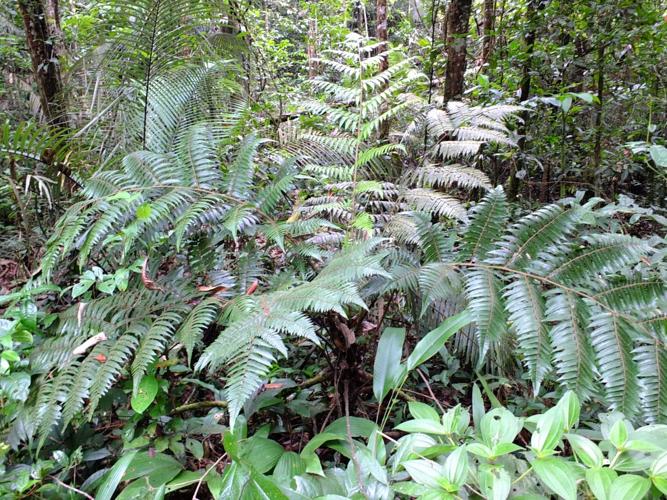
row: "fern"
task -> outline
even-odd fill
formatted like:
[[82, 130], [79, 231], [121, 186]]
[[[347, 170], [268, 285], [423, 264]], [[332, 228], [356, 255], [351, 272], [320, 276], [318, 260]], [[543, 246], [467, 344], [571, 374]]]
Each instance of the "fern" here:
[[[585, 398], [602, 394], [611, 406], [629, 416], [637, 416], [642, 410], [645, 420], [663, 421], [667, 391], [654, 370], [663, 373], [665, 352], [664, 331], [667, 322], [661, 312], [667, 291], [662, 278], [663, 266], [662, 259], [650, 257], [656, 250], [646, 241], [623, 234], [599, 233], [585, 229], [592, 220], [609, 218], [608, 212], [595, 210], [592, 203], [582, 206], [575, 200], [547, 206], [524, 216], [507, 228], [508, 206], [502, 189], [495, 189], [473, 210], [457, 251], [445, 258], [441, 264], [461, 273], [464, 281], [467, 306], [476, 318], [478, 364], [489, 354], [502, 357], [513, 343], [508, 341], [507, 330], [516, 338], [516, 354], [523, 362], [537, 394], [541, 383], [554, 367], [560, 383]], [[435, 287], [433, 274], [424, 284], [424, 293]], [[437, 295], [447, 297], [444, 289]]]
[[[55, 279], [55, 269], [74, 252], [78, 252], [77, 261], [83, 271], [92, 257], [113, 268], [141, 258], [145, 261], [141, 277], [131, 281], [128, 290], [74, 305], [60, 314], [55, 336], [33, 349], [30, 363], [35, 373], [53, 373], [53, 378], [36, 385], [34, 426], [43, 442], [56, 424], [71, 425], [84, 410], [90, 419], [101, 400], [121, 377], [131, 375], [134, 394], [161, 355], [174, 356], [182, 346], [188, 361], [197, 368], [225, 375], [231, 421], [235, 420], [246, 399], [260, 386], [276, 356], [287, 352], [282, 336], [300, 336], [317, 343], [314, 327], [307, 315], [334, 311], [345, 316], [347, 308], [366, 307], [358, 287], [374, 276], [387, 276], [380, 262], [384, 255], [376, 250], [382, 241], [374, 239], [355, 245], [331, 259], [314, 240], [320, 234], [341, 234], [339, 227], [317, 217], [288, 217], [296, 210], [287, 194], [296, 180], [295, 159], [258, 146], [265, 142], [251, 134], [228, 157], [234, 158], [225, 169], [212, 127], [196, 123], [167, 154], [145, 151], [128, 154], [118, 169], [99, 172], [87, 182], [80, 199], [62, 217], [48, 243], [41, 271], [45, 278]], [[256, 250], [261, 238], [277, 242], [297, 274], [288, 287], [272, 290], [266, 276], [272, 257]], [[105, 337], [88, 352], [75, 355], [76, 349], [94, 335]], [[384, 191], [369, 184], [359, 191], [370, 199]], [[328, 262], [313, 279], [309, 263]], [[204, 330], [219, 336], [213, 342], [203, 346]], [[261, 171], [272, 176], [262, 179], [255, 166], [260, 163], [271, 166]], [[169, 264], [163, 269], [154, 257]]]

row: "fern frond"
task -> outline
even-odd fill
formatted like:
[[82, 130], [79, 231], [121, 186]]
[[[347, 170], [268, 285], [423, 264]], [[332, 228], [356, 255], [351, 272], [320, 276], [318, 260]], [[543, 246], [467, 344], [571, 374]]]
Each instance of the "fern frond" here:
[[562, 244], [573, 231], [578, 221], [580, 210], [576, 207], [564, 208], [557, 204], [553, 204], [545, 207], [524, 217], [510, 228], [509, 232], [499, 244], [499, 248], [492, 253], [495, 261], [511, 266], [520, 266], [525, 264], [527, 260], [535, 259], [541, 251], [545, 251], [552, 245]]
[[139, 383], [145, 374], [148, 367], [164, 350], [169, 342], [173, 337], [176, 327], [181, 322], [181, 316], [174, 312], [167, 311], [152, 323], [149, 329], [141, 338], [131, 366], [131, 370], [133, 381], [133, 394], [137, 393], [139, 387]]
[[254, 135], [251, 135], [244, 140], [235, 159], [225, 173], [223, 181], [224, 190], [228, 193], [241, 199], [247, 199], [250, 195], [250, 189], [255, 172], [255, 166], [254, 159], [260, 145], [266, 141], [258, 138]]
[[436, 191], [425, 188], [415, 188], [407, 191], [404, 196], [406, 201], [419, 210], [441, 216], [449, 217], [463, 221], [467, 221], [467, 213], [465, 209], [458, 200], [450, 196], [445, 195]]
[[476, 155], [480, 150], [484, 143], [479, 141], [467, 141], [459, 140], [457, 141], [444, 141], [439, 143], [433, 150], [435, 155], [444, 160], [450, 160], [470, 157]]
[[582, 241], [587, 245], [563, 257], [562, 261], [549, 270], [546, 278], [569, 284], [585, 283], [601, 274], [612, 274], [637, 262], [640, 258], [648, 253], [650, 247], [646, 242], [628, 235], [618, 234], [593, 234], [583, 236]]
[[466, 189], [473, 189], [480, 188], [490, 190], [491, 186], [490, 180], [482, 171], [472, 167], [467, 167], [456, 164], [454, 165], [430, 166], [420, 167], [412, 171], [409, 175], [411, 181], [422, 187], [430, 188], [431, 187], [445, 188], [456, 186]]
[[634, 330], [627, 320], [605, 311], [596, 313], [591, 319], [590, 328], [590, 334], [595, 351], [601, 377], [604, 383], [606, 396], [612, 408], [621, 412], [631, 418], [635, 416], [640, 402], [640, 391], [638, 379], [638, 369], [633, 359], [633, 342]]
[[446, 263], [437, 262], [434, 262], [421, 266], [418, 279], [419, 283], [419, 288], [422, 295], [422, 311], [422, 316], [430, 306], [436, 302], [454, 298], [462, 294], [462, 286], [460, 274], [450, 265]]
[[177, 153], [182, 164], [188, 168], [188, 175], [184, 180], [184, 185], [193, 185], [198, 188], [211, 189], [219, 182], [221, 177], [214, 146], [215, 144], [212, 132], [210, 128], [200, 124], [187, 129], [184, 139], [179, 141]]
[[654, 423], [667, 421], [667, 349], [663, 341], [656, 339], [651, 339], [645, 341], [634, 350], [634, 359], [638, 366], [641, 402], [645, 419], [649, 422]]
[[545, 304], [540, 287], [535, 281], [525, 276], [512, 276], [512, 281], [505, 289], [503, 295], [509, 321], [516, 334], [521, 355], [533, 386], [533, 394], [538, 395], [541, 383], [551, 369], [551, 359], [552, 355], [549, 334], [545, 318]]
[[472, 210], [471, 221], [464, 234], [463, 243], [460, 253], [462, 259], [467, 261], [475, 258], [479, 260], [485, 259], [500, 239], [505, 229], [506, 223], [509, 216], [507, 200], [502, 187], [497, 187], [487, 193], [484, 199]]
[[590, 314], [588, 308], [581, 298], [572, 292], [559, 289], [555, 289], [547, 293], [546, 310], [545, 315], [548, 321], [554, 324], [551, 328], [551, 339], [555, 357], [555, 364], [560, 382], [569, 389], [574, 391], [584, 400], [598, 392], [594, 370], [595, 353], [591, 343], [589, 329]]
[[474, 318], [480, 353], [479, 358], [479, 364], [481, 364], [490, 348], [498, 344], [507, 334], [505, 311], [501, 299], [502, 282], [495, 272], [487, 269], [475, 269], [467, 273], [465, 280], [465, 291], [469, 309]]
[[597, 291], [592, 297], [598, 302], [602, 302], [615, 310], [622, 312], [635, 314], [641, 317], [659, 312], [659, 304], [667, 300], [667, 285], [663, 282], [659, 280], [644, 280], [640, 278], [626, 280], [622, 279], [615, 282]]
[[221, 305], [219, 299], [211, 297], [203, 300], [190, 312], [177, 331], [175, 337], [185, 347], [188, 359], [188, 364], [190, 364], [192, 359], [192, 354], [195, 346], [201, 339], [205, 329], [214, 322], [220, 310]]

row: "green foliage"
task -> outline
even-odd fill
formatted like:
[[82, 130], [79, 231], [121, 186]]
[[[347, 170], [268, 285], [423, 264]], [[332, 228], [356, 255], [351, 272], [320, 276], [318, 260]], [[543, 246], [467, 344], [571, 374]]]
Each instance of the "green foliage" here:
[[554, 367], [562, 384], [585, 398], [603, 393], [612, 407], [631, 417], [637, 416], [642, 405], [644, 417], [650, 421], [663, 421], [667, 416], [659, 404], [665, 397], [654, 377], [644, 380], [651, 347], [658, 356], [652, 364], [659, 372], [664, 321], [661, 311], [667, 298], [664, 283], [659, 280], [665, 266], [658, 249], [644, 240], [624, 234], [598, 233], [595, 226], [605, 220], [604, 210], [596, 211], [594, 199], [583, 206], [576, 200], [550, 205], [523, 217], [509, 227], [504, 226], [508, 216], [503, 192], [498, 189], [490, 192], [475, 210], [462, 239], [461, 251], [455, 254], [451, 265], [460, 270], [463, 276], [468, 307], [475, 317], [481, 363], [487, 352], [508, 349], [510, 333], [516, 340], [516, 351], [528, 371], [536, 395], [543, 379]]
[[[570, 499], [592, 494], [597, 498], [612, 498], [615, 492], [623, 492], [624, 498], [644, 498], [650, 490], [664, 489], [664, 461], [667, 436], [665, 426], [649, 426], [636, 429], [618, 413], [602, 415], [596, 432], [580, 427], [580, 403], [574, 393], [568, 391], [553, 409], [527, 417], [517, 417], [501, 406], [486, 412], [482, 406], [474, 425], [470, 427], [470, 413], [459, 405], [442, 413], [423, 403], [409, 403], [411, 418], [396, 427], [403, 435], [396, 440], [378, 431], [373, 422], [350, 418], [347, 432], [345, 418], [333, 423], [313, 438], [300, 454], [284, 451], [275, 442], [255, 436], [244, 442], [231, 433], [225, 436], [225, 448], [233, 461], [220, 480], [209, 479], [208, 486], [217, 499], [233, 492], [239, 498], [253, 498], [254, 489], [273, 492], [271, 498], [287, 498], [298, 495], [310, 498], [333, 495], [349, 498], [362, 495], [388, 499], [400, 494], [418, 498], [450, 498], [472, 494], [487, 498], [507, 499], [510, 495], [549, 496]], [[334, 465], [323, 468], [313, 451], [319, 447], [327, 447], [340, 452], [348, 461], [346, 466]], [[271, 457], [268, 467], [260, 467], [274, 446], [277, 453]], [[306, 473], [314, 459], [318, 466]]]
[[[665, 118], [660, 67], [664, 66], [665, 23], [656, 2], [513, 2], [510, 8], [487, 1], [470, 3], [480, 29], [451, 33], [457, 2], [390, 2], [385, 26], [382, 2], [299, 1], [106, 0], [87, 2], [30, 1], [39, 18], [23, 18], [14, 1], [0, 5], [0, 178], [0, 497], [135, 499], [209, 495], [214, 498], [479, 498], [536, 497], [656, 498], [667, 493], [667, 375], [664, 210]], [[458, 101], [441, 98], [443, 84], [453, 81], [452, 44], [463, 46], [465, 89]], [[54, 98], [45, 84], [44, 66], [57, 67], [63, 92]], [[65, 110], [63, 124], [44, 124], [49, 98]], [[463, 407], [472, 388], [472, 417]], [[40, 53], [42, 23], [48, 61]], [[483, 393], [494, 409], [485, 412]]]

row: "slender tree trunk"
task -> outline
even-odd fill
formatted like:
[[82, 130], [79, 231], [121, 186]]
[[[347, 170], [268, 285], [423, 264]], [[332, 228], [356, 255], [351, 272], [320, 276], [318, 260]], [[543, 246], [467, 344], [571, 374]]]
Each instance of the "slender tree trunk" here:
[[[387, 9], [387, 0], [377, 0], [376, 7], [376, 36], [379, 42], [382, 44], [379, 49], [381, 52], [388, 50], [388, 32]], [[388, 69], [389, 65], [388, 57], [384, 57], [381, 62], [380, 67], [380, 71], [384, 71]]]
[[308, 65], [308, 74], [310, 79], [315, 78], [318, 72], [318, 66], [316, 61], [313, 60], [317, 57], [317, 21], [315, 17], [311, 17], [309, 20], [308, 29], [308, 43], [307, 47]]
[[[541, 0], [529, 0], [526, 13], [528, 28], [524, 37], [526, 57], [522, 70], [522, 77], [520, 87], [520, 93], [519, 102], [522, 103], [529, 99], [531, 87], [531, 76], [534, 50], [536, 38], [536, 27], [537, 11], [541, 4]], [[524, 112], [521, 116], [522, 120], [518, 130], [519, 136], [518, 144], [520, 152], [519, 160], [517, 162], [518, 166], [523, 170], [526, 166], [523, 156], [526, 145], [526, 140], [529, 117], [528, 113]], [[510, 199], [515, 199], [519, 191], [520, 181], [516, 176], [516, 165], [513, 163], [510, 168], [508, 183], [508, 195]]]
[[484, 0], [484, 5], [483, 10], [484, 14], [483, 23], [483, 39], [481, 60], [480, 63], [481, 71], [485, 72], [494, 48], [495, 40], [495, 14], [496, 16], [495, 0]]
[[604, 74], [605, 46], [601, 44], [598, 48], [597, 53], [597, 80], [596, 84], [597, 88], [597, 96], [599, 101], [597, 104], [595, 119], [595, 139], [593, 165], [594, 169], [591, 173], [594, 179], [596, 177], [600, 167], [602, 154], [602, 141], [603, 129], [602, 125], [603, 115]]
[[41, 0], [18, 0], [18, 6], [24, 22], [28, 48], [31, 58], [34, 74], [40, 97], [40, 104], [45, 117], [50, 124], [55, 126], [66, 127], [68, 123], [62, 90], [62, 82], [56, 46], [50, 36], [44, 6]]
[[[387, 4], [387, 0], [377, 0], [376, 7], [376, 37], [381, 44], [379, 48], [379, 52], [383, 52], [388, 50], [388, 27]], [[386, 139], [389, 134], [390, 123], [386, 121], [381, 124], [379, 131], [379, 138]], [[379, 72], [386, 71], [389, 67], [389, 61], [387, 56], [382, 58], [379, 67]], [[381, 114], [387, 111], [387, 107], [383, 106], [379, 109]]]
[[49, 33], [57, 51], [58, 55], [66, 53], [65, 52], [64, 38], [61, 25], [60, 10], [58, 0], [47, 0], [47, 21]]
[[469, 21], [471, 10], [472, 0], [451, 0], [448, 10], [447, 17], [447, 60], [445, 80], [444, 98], [445, 102], [462, 98], [464, 88], [464, 77], [467, 59], [467, 37], [469, 26]]

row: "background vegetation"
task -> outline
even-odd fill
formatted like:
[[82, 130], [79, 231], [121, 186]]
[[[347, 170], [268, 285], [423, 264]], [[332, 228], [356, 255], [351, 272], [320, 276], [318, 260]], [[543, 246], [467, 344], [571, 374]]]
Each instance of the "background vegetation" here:
[[237, 498], [241, 499], [660, 498], [667, 493], [667, 317], [665, 214], [667, 151], [667, 5], [657, 0], [357, 0], [157, 0], [117, 1], [1, 0], [0, 5], [0, 290], [0, 495], [4, 498]]

